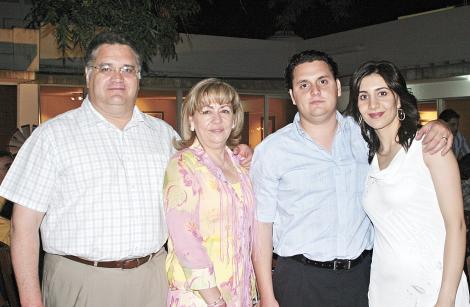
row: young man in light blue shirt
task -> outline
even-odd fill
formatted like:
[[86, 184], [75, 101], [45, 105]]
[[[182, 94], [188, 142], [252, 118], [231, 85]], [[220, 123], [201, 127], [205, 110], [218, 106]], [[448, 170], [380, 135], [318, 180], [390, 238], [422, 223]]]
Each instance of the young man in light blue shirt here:
[[[294, 55], [286, 69], [285, 78], [290, 97], [299, 110], [293, 122], [267, 138], [256, 148], [251, 168], [251, 173], [256, 197], [258, 226], [254, 262], [261, 298], [261, 306], [288, 306], [305, 307], [323, 306], [366, 307], [373, 238], [373, 227], [362, 208], [362, 195], [368, 167], [367, 155], [368, 149], [361, 135], [360, 128], [351, 118], [342, 116], [336, 109], [337, 99], [342, 93], [336, 64], [326, 53], [310, 50]], [[449, 150], [452, 139], [450, 130], [443, 125], [430, 124], [434, 127], [430, 133], [427, 125], [418, 137], [427, 131], [428, 151]], [[277, 266], [271, 279], [271, 255], [273, 249], [279, 255]], [[444, 143], [442, 136], [449, 138], [449, 144]]]

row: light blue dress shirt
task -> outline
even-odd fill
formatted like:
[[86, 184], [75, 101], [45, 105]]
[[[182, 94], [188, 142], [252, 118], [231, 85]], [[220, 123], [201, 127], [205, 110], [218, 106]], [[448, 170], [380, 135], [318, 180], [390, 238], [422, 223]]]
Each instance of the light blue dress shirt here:
[[465, 155], [470, 153], [470, 147], [465, 138], [458, 130], [454, 138], [452, 146], [452, 147], [455, 157], [456, 155], [457, 160], [461, 159]]
[[349, 117], [344, 117], [337, 111], [338, 125], [331, 152], [325, 150], [314, 142], [301, 127], [299, 113], [295, 117], [294, 122], [272, 134], [256, 147], [251, 168], [251, 177], [253, 182], [257, 209], [256, 220], [268, 223], [273, 222], [273, 241], [274, 251], [281, 256], [289, 256], [301, 254], [310, 259], [320, 261], [329, 261], [335, 259], [355, 259], [366, 249], [371, 249], [373, 242], [373, 228], [362, 207], [362, 196], [369, 165], [367, 161], [367, 146], [361, 135], [359, 126]]

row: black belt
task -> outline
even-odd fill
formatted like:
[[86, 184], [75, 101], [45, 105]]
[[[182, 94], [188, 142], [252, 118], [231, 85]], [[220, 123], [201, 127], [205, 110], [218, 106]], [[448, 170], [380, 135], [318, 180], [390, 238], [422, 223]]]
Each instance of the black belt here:
[[323, 262], [319, 261], [312, 260], [307, 258], [303, 255], [296, 255], [289, 257], [285, 258], [291, 258], [297, 261], [307, 265], [311, 265], [316, 267], [329, 269], [336, 270], [348, 270], [361, 263], [364, 258], [371, 254], [371, 250], [364, 250], [361, 255], [356, 258], [351, 260], [347, 259], [337, 259], [330, 261]]

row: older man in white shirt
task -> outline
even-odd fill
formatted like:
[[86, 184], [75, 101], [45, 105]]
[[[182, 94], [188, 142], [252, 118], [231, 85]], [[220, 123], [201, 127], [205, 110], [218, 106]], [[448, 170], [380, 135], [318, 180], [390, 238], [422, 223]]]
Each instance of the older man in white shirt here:
[[[168, 237], [162, 210], [162, 181], [167, 162], [173, 151], [171, 142], [178, 134], [165, 122], [145, 115], [135, 105], [139, 85], [141, 62], [137, 49], [126, 39], [113, 33], [102, 33], [92, 41], [87, 52], [85, 73], [89, 94], [80, 107], [50, 120], [38, 128], [23, 146], [0, 188], [0, 194], [16, 203], [12, 220], [12, 258], [18, 284], [22, 306], [162, 306], [165, 302], [167, 287], [164, 269], [165, 252], [162, 247]], [[45, 255], [43, 287], [41, 296], [37, 269], [39, 244], [38, 230], [40, 226]]]

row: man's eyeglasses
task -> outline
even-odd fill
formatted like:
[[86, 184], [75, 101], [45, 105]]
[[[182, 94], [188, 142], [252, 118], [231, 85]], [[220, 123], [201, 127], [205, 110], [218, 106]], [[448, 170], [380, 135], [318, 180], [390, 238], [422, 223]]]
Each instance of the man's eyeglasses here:
[[114, 72], [119, 71], [120, 74], [125, 77], [130, 77], [137, 76], [140, 80], [140, 71], [139, 71], [132, 65], [125, 65], [121, 67], [117, 68], [110, 64], [103, 64], [97, 65], [95, 66], [91, 65], [88, 67], [96, 69], [98, 72], [108, 76], [112, 75]]

